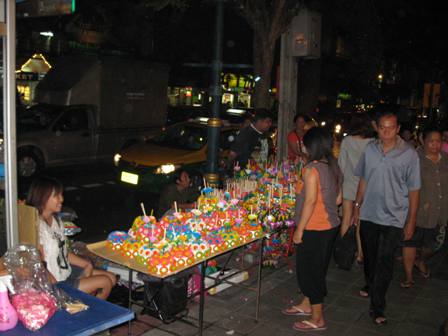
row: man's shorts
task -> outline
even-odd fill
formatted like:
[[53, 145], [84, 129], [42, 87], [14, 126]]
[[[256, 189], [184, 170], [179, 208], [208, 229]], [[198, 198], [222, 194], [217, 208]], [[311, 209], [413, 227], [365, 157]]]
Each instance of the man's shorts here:
[[424, 228], [416, 227], [413, 235], [411, 239], [406, 241], [402, 241], [401, 247], [414, 247], [419, 248], [423, 247], [429, 249], [434, 249], [436, 244], [436, 238], [440, 230], [439, 226], [433, 228]]

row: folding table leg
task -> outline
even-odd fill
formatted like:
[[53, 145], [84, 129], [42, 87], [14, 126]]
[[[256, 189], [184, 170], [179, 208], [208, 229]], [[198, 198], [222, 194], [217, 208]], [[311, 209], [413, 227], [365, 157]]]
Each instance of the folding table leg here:
[[[128, 293], [128, 302], [129, 310], [132, 310], [132, 282], [133, 282], [132, 278], [133, 274], [133, 271], [130, 267], [129, 269], [129, 277], [128, 288], [129, 286]], [[128, 336], [131, 336], [132, 334], [131, 320], [129, 320], [128, 323]]]
[[199, 336], [202, 336], [203, 328], [204, 309], [205, 293], [205, 282], [204, 284], [207, 265], [207, 261], [205, 261], [201, 263], [201, 271], [200, 290], [200, 294], [199, 315]]
[[265, 237], [260, 240], [259, 257], [258, 278], [257, 290], [256, 305], [256, 311], [255, 320], [258, 321], [259, 319], [259, 315], [261, 296], [261, 284], [262, 276], [263, 256], [263, 250]]

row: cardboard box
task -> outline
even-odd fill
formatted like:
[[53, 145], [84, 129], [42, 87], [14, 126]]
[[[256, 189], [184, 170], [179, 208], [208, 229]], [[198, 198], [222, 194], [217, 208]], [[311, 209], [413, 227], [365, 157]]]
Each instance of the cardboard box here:
[[38, 227], [39, 219], [38, 210], [34, 207], [22, 204], [18, 204], [18, 215], [19, 237], [19, 242], [22, 244], [30, 244], [34, 246], [38, 247], [39, 240]]

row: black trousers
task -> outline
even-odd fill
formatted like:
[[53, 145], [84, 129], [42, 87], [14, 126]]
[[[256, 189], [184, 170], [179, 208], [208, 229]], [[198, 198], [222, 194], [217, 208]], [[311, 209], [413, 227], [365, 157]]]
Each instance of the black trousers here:
[[296, 273], [299, 287], [304, 295], [309, 298], [311, 304], [322, 304], [327, 293], [326, 280], [326, 276], [330, 260], [335, 239], [339, 230], [339, 226], [330, 230], [318, 231], [309, 231], [305, 230], [303, 236], [303, 242], [296, 246]]
[[364, 270], [366, 283], [371, 301], [371, 309], [375, 316], [384, 316], [384, 310], [386, 306], [385, 297], [388, 288], [393, 276], [394, 257], [394, 253], [399, 244], [402, 239], [402, 229], [396, 227], [381, 225], [368, 221], [361, 221], [361, 239], [364, 256]]

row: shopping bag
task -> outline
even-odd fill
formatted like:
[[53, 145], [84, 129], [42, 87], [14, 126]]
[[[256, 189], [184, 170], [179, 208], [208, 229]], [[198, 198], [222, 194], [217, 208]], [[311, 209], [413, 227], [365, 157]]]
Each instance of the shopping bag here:
[[334, 251], [334, 259], [336, 264], [338, 268], [346, 270], [350, 270], [353, 264], [355, 257], [357, 247], [356, 244], [356, 228], [353, 224], [346, 232], [342, 238], [340, 234], [338, 234], [335, 244]]

